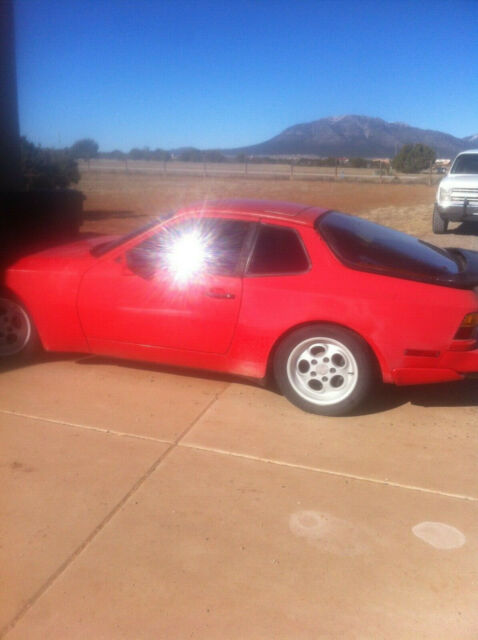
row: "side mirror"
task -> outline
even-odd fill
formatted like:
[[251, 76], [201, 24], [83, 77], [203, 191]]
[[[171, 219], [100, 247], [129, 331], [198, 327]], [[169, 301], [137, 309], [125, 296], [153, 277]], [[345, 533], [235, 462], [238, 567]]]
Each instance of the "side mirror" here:
[[155, 252], [140, 248], [133, 248], [128, 251], [125, 256], [128, 269], [135, 274], [143, 278], [148, 279], [153, 278], [156, 272], [159, 261], [158, 255]]

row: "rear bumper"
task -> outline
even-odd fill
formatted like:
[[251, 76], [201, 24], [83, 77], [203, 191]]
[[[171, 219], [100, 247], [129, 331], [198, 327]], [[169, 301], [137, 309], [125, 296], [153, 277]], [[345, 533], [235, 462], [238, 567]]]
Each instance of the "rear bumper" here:
[[445, 351], [439, 358], [406, 357], [406, 366], [392, 370], [392, 380], [397, 385], [429, 384], [434, 383], [461, 380], [468, 377], [473, 378], [478, 377], [478, 348], [468, 351]]

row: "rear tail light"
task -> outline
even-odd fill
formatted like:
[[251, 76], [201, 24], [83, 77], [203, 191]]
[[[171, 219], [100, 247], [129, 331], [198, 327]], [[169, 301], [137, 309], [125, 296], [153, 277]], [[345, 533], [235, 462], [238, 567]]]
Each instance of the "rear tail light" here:
[[466, 315], [463, 320], [454, 337], [455, 340], [469, 340], [475, 338], [477, 334], [478, 320], [478, 312], [473, 312]]

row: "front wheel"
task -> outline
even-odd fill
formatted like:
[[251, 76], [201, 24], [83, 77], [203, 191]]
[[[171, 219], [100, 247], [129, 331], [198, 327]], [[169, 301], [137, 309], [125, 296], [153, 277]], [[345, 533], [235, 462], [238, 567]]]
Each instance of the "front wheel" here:
[[433, 213], [432, 226], [433, 232], [436, 234], [442, 234], [446, 232], [448, 227], [448, 220], [442, 218], [440, 214], [436, 205], [435, 205]]
[[375, 370], [373, 357], [368, 346], [360, 337], [344, 328], [324, 324], [304, 327], [287, 336], [279, 346], [274, 361], [274, 372], [277, 383], [282, 393], [295, 405], [308, 412], [325, 415], [344, 415], [358, 406], [370, 392], [375, 380]]
[[11, 297], [7, 297], [0, 293], [0, 363], [9, 360], [29, 357], [38, 349], [39, 345], [38, 337], [32, 321], [28, 313], [21, 303]]

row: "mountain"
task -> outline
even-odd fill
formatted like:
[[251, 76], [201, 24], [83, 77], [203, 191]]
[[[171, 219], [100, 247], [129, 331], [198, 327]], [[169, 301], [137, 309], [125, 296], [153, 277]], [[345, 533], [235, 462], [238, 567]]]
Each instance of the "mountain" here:
[[324, 118], [308, 123], [294, 125], [267, 141], [247, 147], [222, 151], [226, 153], [257, 155], [307, 155], [344, 157], [393, 157], [405, 143], [422, 143], [434, 149], [438, 157], [449, 158], [454, 157], [457, 153], [478, 143], [476, 136], [461, 139], [442, 132], [417, 128], [400, 122], [390, 123], [378, 118], [356, 115], [344, 115], [344, 116]]
[[466, 144], [471, 146], [474, 148], [478, 147], [478, 134], [473, 134], [475, 135], [468, 136], [464, 138], [463, 139], [463, 140]]

